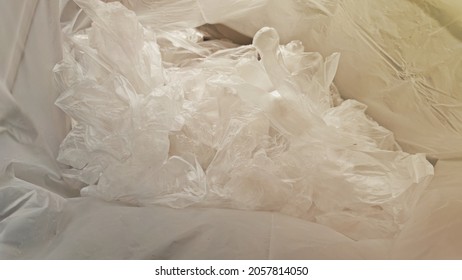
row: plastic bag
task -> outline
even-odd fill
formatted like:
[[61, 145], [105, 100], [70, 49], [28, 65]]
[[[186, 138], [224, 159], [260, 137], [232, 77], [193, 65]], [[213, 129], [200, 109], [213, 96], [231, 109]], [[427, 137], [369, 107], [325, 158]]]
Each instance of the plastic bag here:
[[76, 180], [88, 185], [80, 191], [82, 195], [89, 195], [141, 205], [159, 204], [174, 207], [197, 206], [276, 211], [327, 225], [355, 239], [392, 237], [408, 218], [414, 205], [433, 174], [433, 169], [422, 154], [412, 155], [402, 152], [390, 131], [380, 126], [365, 114], [366, 106], [354, 100], [342, 101], [333, 83], [340, 56], [335, 53], [324, 59], [319, 53], [307, 53], [299, 40], [280, 46], [278, 33], [273, 28], [263, 28], [256, 34], [252, 45], [238, 46], [225, 40], [205, 40], [201, 33], [193, 29], [155, 31], [140, 24], [134, 13], [119, 3], [80, 0], [76, 1], [94, 22], [91, 27], [69, 35], [64, 60], [55, 69], [62, 88], [66, 89], [55, 103], [74, 120], [73, 129], [61, 145], [59, 160], [73, 168], [64, 171], [69, 180]]
[[252, 36], [263, 27], [270, 26], [276, 29], [281, 36], [281, 42], [285, 44], [295, 39], [302, 41], [307, 50], [319, 52], [325, 56], [335, 52], [341, 52], [342, 56], [335, 79], [335, 83], [343, 97], [355, 99], [367, 105], [369, 114], [382, 125], [393, 132], [397, 140], [406, 151], [413, 153], [425, 153], [436, 159], [462, 158], [462, 128], [461, 124], [462, 114], [462, 85], [459, 81], [461, 76], [461, 35], [462, 25], [459, 17], [462, 7], [457, 0], [413, 0], [409, 1], [395, 0], [381, 0], [377, 1], [361, 0], [341, 0], [275, 1], [269, 0], [263, 5], [231, 18], [223, 18], [219, 22], [247, 36]]

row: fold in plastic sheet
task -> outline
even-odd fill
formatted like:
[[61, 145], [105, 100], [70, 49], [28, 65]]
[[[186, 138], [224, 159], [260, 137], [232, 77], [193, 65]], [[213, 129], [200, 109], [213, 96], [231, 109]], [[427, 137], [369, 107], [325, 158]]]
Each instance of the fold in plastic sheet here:
[[435, 170], [436, 175], [431, 184], [422, 196], [417, 206], [414, 211], [414, 215], [407, 223], [396, 239], [393, 247], [391, 257], [395, 259], [461, 259], [462, 245], [461, 237], [462, 227], [462, 221], [459, 216], [462, 210], [462, 175], [460, 171], [462, 168], [462, 161], [458, 160], [440, 160], [437, 164]]
[[2, 62], [0, 76], [0, 172], [4, 171], [9, 165], [14, 166], [16, 176], [20, 178], [46, 188], [63, 195], [75, 195], [76, 191], [62, 180], [60, 167], [56, 160], [60, 143], [68, 132], [70, 126], [68, 118], [54, 104], [59, 92], [53, 82], [51, 71], [56, 63], [62, 59], [62, 42], [60, 29], [58, 2], [48, 1], [2, 1], [2, 7], [8, 7], [1, 10], [2, 30], [0, 44]]
[[[356, 242], [326, 227], [278, 214], [266, 212], [252, 212], [216, 209], [187, 209], [182, 210], [160, 207], [141, 208], [108, 203], [92, 198], [82, 198], [64, 199], [50, 192], [14, 178], [7, 180], [3, 179], [0, 183], [0, 193], [3, 200], [9, 199], [10, 204], [3, 204], [0, 213], [4, 218], [0, 223], [1, 234], [0, 257], [11, 259], [192, 259], [275, 259], [286, 258], [333, 259], [342, 258], [349, 259], [382, 258], [387, 247], [388, 241], [378, 241]], [[371, 249], [368, 244], [374, 244]]]
[[104, 202], [94, 198], [78, 198], [66, 199], [29, 183], [13, 178], [0, 180], [1, 213], [0, 230], [0, 257], [11, 259], [217, 259], [401, 259], [459, 259], [462, 248], [460, 237], [462, 226], [459, 220], [454, 218], [460, 211], [462, 195], [460, 191], [462, 178], [459, 171], [462, 166], [461, 162], [440, 161], [435, 168], [437, 175], [419, 203], [414, 216], [395, 240], [385, 239], [354, 241], [324, 226], [275, 213], [217, 209], [201, 209], [197, 208], [177, 209], [156, 206], [144, 208]]

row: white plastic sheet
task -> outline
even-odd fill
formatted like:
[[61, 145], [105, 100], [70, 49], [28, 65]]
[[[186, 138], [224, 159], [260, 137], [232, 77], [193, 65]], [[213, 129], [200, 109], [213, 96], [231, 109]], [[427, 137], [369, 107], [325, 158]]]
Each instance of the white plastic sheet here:
[[[377, 1], [361, 0], [331, 0], [253, 1], [248, 9], [243, 10], [239, 1], [228, 1], [224, 4], [213, 1], [137, 1], [123, 0], [125, 4], [135, 10], [144, 24], [160, 24], [156, 19], [161, 18], [161, 7], [170, 15], [164, 25], [179, 28], [178, 22], [185, 24], [222, 23], [251, 38], [261, 28], [267, 26], [275, 28], [281, 36], [281, 43], [286, 44], [293, 40], [301, 40], [308, 51], [320, 52], [324, 57], [339, 51], [342, 55], [335, 81], [343, 97], [355, 99], [369, 106], [369, 114], [387, 128], [393, 131], [398, 142], [410, 152], [423, 152], [434, 158], [460, 158], [462, 154], [460, 143], [462, 139], [461, 117], [461, 84], [455, 81], [460, 80], [460, 44], [462, 25], [458, 16], [462, 10], [461, 4], [456, 0], [381, 0]], [[185, 3], [189, 3], [188, 19], [176, 12]], [[224, 5], [222, 10], [216, 5]], [[441, 140], [447, 144], [440, 145]], [[227, 16], [228, 10], [232, 16]]]
[[[400, 145], [409, 152], [423, 152], [434, 158], [460, 158], [462, 154], [461, 106], [462, 102], [460, 75], [461, 24], [459, 16], [462, 10], [459, 0], [381, 0], [377, 1], [361, 0], [335, 0], [309, 1], [268, 1], [264, 8], [253, 10], [239, 18], [219, 21], [251, 37], [262, 26], [273, 26], [281, 35], [283, 44], [295, 39], [300, 39], [308, 50], [317, 51], [325, 56], [340, 51], [342, 55], [336, 77], [335, 82], [343, 97], [355, 99], [368, 105], [368, 113], [379, 123], [392, 131]], [[247, 22], [241, 18], [252, 18]], [[279, 11], [275, 13], [267, 11]]]
[[[457, 163], [437, 165], [435, 182], [428, 191], [424, 190], [433, 171], [422, 155], [409, 155], [401, 151], [390, 132], [363, 114], [367, 106], [353, 100], [342, 101], [332, 81], [333, 77], [343, 97], [352, 97], [353, 85], [345, 86], [345, 74], [378, 75], [388, 80], [378, 60], [373, 69], [349, 52], [348, 44], [339, 45], [340, 59], [322, 35], [331, 34], [320, 28], [357, 4], [344, 1], [319, 1], [295, 2], [257, 1], [250, 7], [229, 0], [229, 16], [211, 16], [215, 4], [198, 2], [198, 7], [175, 1], [145, 10], [141, 1], [123, 2], [139, 14], [139, 18], [120, 5], [79, 0], [93, 22], [93, 26], [81, 11], [77, 21], [64, 29], [64, 60], [56, 69], [63, 93], [57, 102], [74, 120], [73, 127], [61, 146], [59, 161], [74, 168], [66, 169], [54, 160], [59, 143], [67, 130], [67, 120], [53, 105], [58, 91], [51, 83], [51, 67], [59, 58], [61, 39], [27, 41], [31, 49], [27, 49], [15, 83], [24, 95], [15, 92], [7, 82], [2, 88], [2, 156], [0, 243], [0, 256], [4, 258], [391, 258], [457, 258], [461, 244], [456, 237], [461, 230], [454, 218], [458, 199], [457, 192], [443, 196], [444, 188], [457, 190]], [[394, 132], [406, 151], [432, 152], [435, 157], [457, 157], [453, 133], [457, 134], [457, 106], [449, 108], [454, 115], [445, 119], [456, 128], [448, 134], [436, 121], [431, 126], [415, 121], [415, 128], [444, 131], [448, 144], [436, 147], [434, 138], [427, 140], [405, 129], [412, 123], [402, 117], [388, 123], [380, 115], [390, 104], [379, 99], [370, 102], [378, 80], [355, 81], [359, 93], [353, 97], [369, 105], [368, 112]], [[190, 28], [207, 23], [222, 22], [251, 37], [265, 24], [276, 27], [263, 29], [255, 36], [253, 46], [240, 47], [229, 41], [209, 40], [208, 35]], [[59, 38], [57, 2], [38, 1], [28, 38], [34, 38], [46, 29]], [[183, 20], [180, 12], [163, 22], [152, 21], [151, 11], [174, 10], [181, 6], [190, 9], [191, 20]], [[74, 199], [67, 198], [88, 183], [81, 193], [151, 207], [130, 207], [86, 197]], [[283, 24], [299, 20], [313, 22], [311, 34], [296, 33], [303, 29]], [[305, 220], [274, 213], [214, 209], [213, 207], [276, 210]], [[152, 204], [180, 207], [191, 205], [210, 208], [167, 209]], [[287, 17], [267, 16], [260, 9], [279, 12]], [[427, 113], [418, 109], [405, 112], [418, 118]], [[373, 4], [357, 13], [375, 14]], [[36, 46], [49, 55], [34, 56]], [[342, 38], [350, 45], [365, 41]], [[54, 21], [41, 21], [49, 12]], [[29, 98], [35, 85], [38, 98]], [[28, 79], [24, 80], [35, 66], [38, 70]], [[358, 242], [342, 235], [338, 231], [355, 239], [369, 239]], [[428, 248], [435, 240], [439, 240], [437, 248]], [[302, 47], [324, 54], [307, 53]], [[417, 7], [405, 6], [410, 14]], [[230, 242], [240, 249], [229, 250]], [[331, 30], [346, 28], [332, 25]], [[202, 15], [196, 18], [197, 7]], [[422, 193], [422, 200], [414, 207]]]
[[[340, 55], [334, 54], [325, 59], [316, 53], [307, 53], [299, 40], [280, 47], [277, 31], [271, 28], [263, 28], [255, 34], [252, 46], [237, 47], [216, 39], [212, 48], [191, 30], [160, 33], [159, 44], [154, 32], [142, 26], [133, 12], [117, 2], [105, 4], [98, 1], [76, 1], [93, 21], [92, 27], [70, 35], [64, 60], [55, 70], [65, 91], [57, 100], [57, 105], [75, 120], [72, 130], [62, 144], [58, 160], [73, 167], [68, 173], [68, 177], [89, 185], [82, 190], [82, 194], [142, 205], [160, 204], [174, 207], [201, 206], [278, 211], [327, 225], [355, 239], [392, 237], [408, 218], [417, 199], [433, 174], [433, 169], [423, 156], [403, 153], [390, 132], [367, 117], [364, 112], [367, 106], [352, 100], [342, 101], [332, 84]], [[168, 57], [176, 57], [179, 50], [182, 60], [162, 63], [161, 53]]]

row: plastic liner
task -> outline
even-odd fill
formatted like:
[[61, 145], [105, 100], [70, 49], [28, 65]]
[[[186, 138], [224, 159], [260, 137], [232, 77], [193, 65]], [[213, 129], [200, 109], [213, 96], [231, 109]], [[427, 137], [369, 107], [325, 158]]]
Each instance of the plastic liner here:
[[338, 51], [342, 54], [335, 82], [343, 97], [355, 99], [367, 105], [369, 114], [382, 125], [392, 131], [400, 144], [406, 151], [414, 153], [423, 152], [436, 159], [462, 159], [462, 112], [461, 55], [462, 23], [459, 16], [462, 11], [461, 1], [451, 0], [330, 0], [286, 1], [268, 0], [264, 6], [249, 11], [231, 19], [223, 18], [220, 22], [248, 36], [252, 36], [264, 26], [273, 26], [282, 37], [281, 42], [285, 44], [295, 39], [301, 40], [307, 50], [320, 52], [324, 57]]
[[140, 205], [165, 205], [178, 208], [192, 206], [276, 211], [326, 225], [354, 239], [383, 238], [393, 237], [409, 217], [416, 202], [433, 174], [433, 167], [422, 154], [413, 155], [403, 152], [390, 131], [379, 125], [365, 114], [367, 106], [355, 100], [342, 101], [333, 83], [340, 57], [337, 52], [324, 58], [318, 53], [305, 52], [303, 44], [295, 40], [281, 46], [276, 29], [264, 27], [255, 34], [252, 45], [240, 46], [225, 40], [204, 40], [204, 34], [194, 29], [184, 29], [182, 25], [164, 29], [162, 18], [143, 27], [135, 13], [118, 2], [106, 3], [91, 0], [77, 0], [78, 4], [93, 22], [90, 28], [67, 34], [64, 60], [55, 67], [56, 76], [63, 92], [55, 103], [73, 119], [73, 128], [61, 145], [58, 160], [72, 168], [63, 171], [66, 180], [80, 182], [84, 187], [81, 191], [82, 196], [93, 196]]
[[[320, 52], [324, 57], [339, 51], [342, 55], [335, 81], [343, 97], [355, 99], [367, 105], [369, 114], [382, 125], [394, 132], [396, 139], [405, 150], [412, 153], [425, 153], [435, 159], [462, 158], [462, 94], [462, 84], [458, 82], [461, 76], [461, 56], [462, 22], [459, 17], [462, 10], [462, 5], [456, 0], [299, 0], [279, 1], [275, 0], [255, 1], [167, 1], [144, 1], [122, 0], [126, 5], [133, 8], [140, 16], [140, 21], [147, 26], [167, 26], [171, 28], [192, 27], [207, 23], [220, 23], [252, 38], [257, 31], [266, 26], [274, 27], [282, 37], [281, 42], [286, 44], [293, 40], [301, 40], [307, 50]], [[238, 35], [224, 31], [232, 39], [240, 40]], [[177, 12], [181, 11], [188, 6], [187, 16]], [[242, 4], [248, 5], [246, 10]], [[170, 15], [163, 17], [163, 13]]]

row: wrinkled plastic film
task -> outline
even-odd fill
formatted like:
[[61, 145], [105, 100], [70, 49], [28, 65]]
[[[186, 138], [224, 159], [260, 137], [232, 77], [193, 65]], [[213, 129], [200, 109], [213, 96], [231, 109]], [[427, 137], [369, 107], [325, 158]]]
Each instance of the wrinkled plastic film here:
[[306, 52], [300, 40], [281, 45], [278, 32], [272, 28], [263, 28], [255, 34], [252, 45], [240, 46], [225, 40], [208, 40], [197, 30], [177, 27], [160, 31], [163, 24], [152, 22], [144, 27], [132, 11], [119, 3], [80, 0], [76, 1], [93, 21], [92, 27], [68, 35], [64, 61], [54, 69], [64, 91], [56, 104], [74, 120], [73, 128], [61, 145], [59, 160], [73, 167], [64, 173], [71, 179], [89, 185], [82, 189], [81, 194], [140, 205], [167, 205], [173, 207], [201, 206], [253, 210], [277, 211], [326, 225], [355, 239], [392, 237], [408, 219], [416, 202], [433, 174], [433, 169], [422, 154], [413, 155], [403, 152], [390, 131], [381, 126], [365, 114], [367, 106], [355, 100], [342, 101], [332, 82], [343, 55], [336, 53], [324, 57], [317, 53]]
[[287, 43], [295, 39], [301, 40], [308, 50], [317, 51], [327, 56], [334, 52], [341, 52], [342, 56], [335, 79], [336, 85], [344, 97], [355, 99], [367, 105], [369, 114], [387, 128], [391, 130], [402, 147], [409, 152], [423, 152], [436, 159], [461, 158], [461, 107], [460, 71], [461, 22], [457, 15], [461, 10], [460, 2], [454, 1], [425, 0], [421, 1], [385, 0], [381, 1], [330, 0], [326, 1], [267, 1], [265, 6], [233, 18], [219, 22], [251, 37], [264, 26], [273, 26], [281, 36], [281, 42]]

